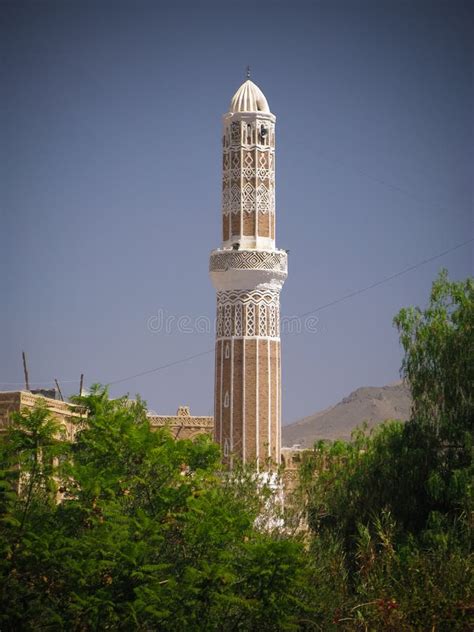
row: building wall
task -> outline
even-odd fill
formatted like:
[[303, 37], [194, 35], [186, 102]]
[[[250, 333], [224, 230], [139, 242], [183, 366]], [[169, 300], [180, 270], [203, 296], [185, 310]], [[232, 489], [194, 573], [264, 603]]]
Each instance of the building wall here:
[[[291, 490], [296, 484], [298, 467], [304, 450], [292, 448], [282, 448], [280, 454], [276, 455], [276, 450], [279, 445], [279, 415], [278, 411], [280, 395], [277, 380], [279, 372], [279, 345], [277, 341], [248, 339], [234, 340], [234, 354], [231, 358], [234, 364], [237, 387], [234, 391], [232, 410], [237, 420], [247, 417], [247, 423], [243, 425], [237, 422], [233, 427], [233, 443], [235, 451], [242, 450], [247, 457], [247, 462], [254, 461], [257, 457], [257, 445], [259, 446], [260, 456], [270, 456], [273, 462], [278, 462], [281, 458], [284, 469], [283, 478], [286, 489]], [[65, 425], [68, 438], [73, 441], [77, 421], [86, 418], [84, 410], [79, 406], [23, 391], [0, 392], [0, 437], [7, 429], [11, 413], [23, 410], [31, 410], [38, 401], [43, 400], [53, 416]], [[168, 427], [175, 439], [192, 439], [201, 434], [212, 435], [217, 443], [221, 443], [221, 432], [220, 419], [226, 420], [222, 433], [230, 432], [230, 415], [216, 416], [216, 426], [212, 416], [192, 416], [188, 407], [181, 405], [174, 416], [156, 415], [148, 415], [152, 429]], [[217, 346], [216, 378], [220, 379], [220, 350], [225, 345], [222, 339]], [[258, 428], [257, 419], [262, 423], [271, 419], [271, 425], [262, 430]], [[269, 382], [263, 374], [272, 376], [270, 380], [272, 393], [269, 398], [266, 386]], [[257, 403], [261, 409], [267, 407], [268, 411], [257, 418], [256, 414]], [[262, 372], [259, 381], [264, 383], [257, 388], [257, 373]], [[253, 372], [248, 372], [248, 364], [255, 366]], [[257, 345], [259, 349], [259, 365], [257, 365]], [[245, 369], [247, 380], [242, 378]], [[270, 361], [270, 372], [268, 372], [268, 361]], [[270, 432], [270, 441], [268, 441], [268, 428]], [[231, 374], [227, 368], [225, 374]]]
[[12, 391], [10, 392], [0, 392], [0, 435], [5, 432], [10, 422], [10, 416], [12, 412], [19, 412], [23, 410], [31, 410], [38, 402], [43, 401], [54, 417], [66, 428], [67, 436], [71, 441], [73, 439], [76, 427], [74, 422], [81, 418], [85, 417], [84, 411], [78, 406], [61, 401], [24, 391]]
[[[23, 410], [31, 410], [38, 402], [42, 400], [54, 417], [66, 427], [67, 435], [70, 440], [74, 440], [77, 419], [86, 419], [85, 411], [76, 405], [24, 391], [14, 391], [10, 392], [0, 392], [0, 435], [5, 432], [9, 424], [11, 413]], [[168, 416], [148, 415], [152, 429], [166, 426], [170, 428], [175, 439], [189, 439], [201, 434], [213, 435], [214, 421], [213, 416], [191, 416], [188, 407], [180, 407], [175, 416]]]
[[206, 434], [212, 437], [214, 428], [214, 418], [211, 416], [191, 416], [188, 406], [180, 406], [176, 415], [172, 416], [152, 415], [148, 415], [152, 429], [155, 429], [167, 427], [171, 432], [175, 439], [192, 439], [201, 434]]

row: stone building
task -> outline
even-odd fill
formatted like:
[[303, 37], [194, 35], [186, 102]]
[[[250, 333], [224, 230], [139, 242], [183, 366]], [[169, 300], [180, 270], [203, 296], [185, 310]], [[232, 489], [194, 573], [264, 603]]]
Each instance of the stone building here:
[[31, 410], [41, 399], [45, 402], [48, 409], [59, 422], [64, 425], [68, 439], [73, 440], [77, 420], [85, 416], [81, 407], [58, 400], [51, 396], [55, 391], [48, 391], [45, 397], [45, 392], [34, 393], [27, 391], [8, 391], [6, 392], [0, 392], [0, 436], [6, 431], [9, 421], [12, 412], [19, 412], [25, 410]]
[[168, 427], [175, 439], [191, 439], [201, 434], [207, 434], [212, 436], [214, 424], [214, 420], [212, 416], [191, 416], [189, 407], [180, 405], [175, 416], [166, 416], [150, 414], [148, 416], [152, 428]]
[[286, 492], [291, 492], [296, 488], [299, 478], [299, 469], [305, 454], [312, 451], [296, 445], [292, 447], [281, 447], [281, 464], [283, 468], [283, 479]]
[[[0, 435], [5, 432], [12, 412], [19, 412], [23, 410], [31, 410], [42, 399], [49, 410], [57, 420], [64, 424], [68, 439], [73, 440], [77, 421], [85, 416], [84, 410], [79, 406], [55, 399], [55, 391], [44, 391], [38, 394], [27, 391], [14, 391], [10, 392], [0, 392]], [[186, 439], [193, 438], [199, 434], [207, 434], [212, 436], [214, 423], [213, 416], [191, 416], [188, 406], [179, 406], [176, 416], [166, 416], [151, 414], [147, 415], [152, 429], [168, 426], [175, 439]]]
[[262, 465], [266, 462], [280, 463], [281, 431], [281, 375], [279, 294], [287, 275], [287, 253], [275, 246], [275, 117], [270, 111], [266, 98], [258, 87], [249, 79], [237, 91], [223, 120], [222, 243], [210, 256], [210, 275], [217, 294], [217, 319], [215, 353], [215, 379], [214, 438], [221, 446], [225, 461], [231, 468], [234, 459]]

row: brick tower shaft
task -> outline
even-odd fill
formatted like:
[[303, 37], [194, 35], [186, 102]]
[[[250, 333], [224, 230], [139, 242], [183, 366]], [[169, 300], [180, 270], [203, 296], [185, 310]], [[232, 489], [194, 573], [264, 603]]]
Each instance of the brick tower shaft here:
[[287, 253], [275, 248], [275, 117], [270, 111], [265, 96], [253, 82], [247, 80], [234, 95], [229, 111], [223, 118], [222, 244], [210, 256], [210, 275], [217, 292], [217, 316], [215, 362], [215, 439], [221, 446], [225, 463], [232, 467], [236, 461], [256, 462], [258, 466], [280, 462], [281, 434], [281, 372], [279, 295], [287, 274]]

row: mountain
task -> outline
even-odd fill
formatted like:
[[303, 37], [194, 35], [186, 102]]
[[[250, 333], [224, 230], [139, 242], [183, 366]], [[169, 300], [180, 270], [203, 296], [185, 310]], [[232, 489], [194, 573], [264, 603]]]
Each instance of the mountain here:
[[369, 427], [376, 425], [387, 419], [399, 419], [405, 421], [409, 418], [411, 405], [411, 395], [408, 387], [401, 382], [380, 387], [362, 387], [356, 390], [335, 405], [290, 424], [282, 427], [282, 445], [290, 447], [298, 443], [303, 447], [311, 447], [316, 440], [323, 439], [350, 439], [352, 430], [364, 421], [368, 422]]

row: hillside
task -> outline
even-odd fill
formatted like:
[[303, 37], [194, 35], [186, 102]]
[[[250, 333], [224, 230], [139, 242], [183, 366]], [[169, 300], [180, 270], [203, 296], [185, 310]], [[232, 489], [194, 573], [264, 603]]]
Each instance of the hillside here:
[[351, 431], [366, 420], [371, 427], [387, 419], [396, 419], [407, 420], [410, 414], [411, 398], [408, 387], [399, 382], [394, 384], [380, 387], [362, 387], [356, 390], [335, 405], [290, 424], [282, 427], [282, 445], [291, 447], [295, 444], [299, 444], [303, 447], [310, 447], [317, 439], [350, 439]]

